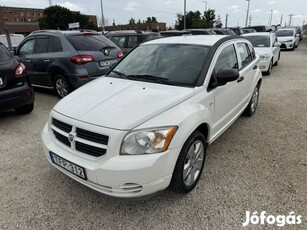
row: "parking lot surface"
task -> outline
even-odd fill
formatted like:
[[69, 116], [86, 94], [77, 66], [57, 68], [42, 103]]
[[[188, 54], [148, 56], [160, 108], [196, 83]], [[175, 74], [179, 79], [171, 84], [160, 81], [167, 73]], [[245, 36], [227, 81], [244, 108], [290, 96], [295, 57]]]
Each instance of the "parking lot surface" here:
[[[294, 51], [282, 51], [279, 65], [273, 68], [272, 74], [263, 78], [258, 108], [256, 113], [252, 118], [241, 117], [219, 138], [208, 149], [204, 172], [196, 189], [187, 195], [177, 195], [167, 190], [152, 197], [138, 200], [124, 200], [112, 199], [90, 189], [72, 180], [54, 168], [48, 163], [42, 150], [40, 135], [42, 128], [48, 118], [49, 112], [59, 99], [49, 91], [36, 91], [35, 109], [30, 115], [18, 116], [12, 111], [0, 112], [0, 221], [0, 229], [242, 229], [246, 211], [257, 212], [265, 211], [273, 215], [288, 215], [292, 210], [297, 215], [302, 215], [302, 224], [294, 226], [286, 226], [285, 229], [307, 229], [307, 114], [307, 42], [305, 41]], [[249, 229], [264, 229], [263, 225], [249, 226]], [[275, 224], [267, 227], [277, 228]]]

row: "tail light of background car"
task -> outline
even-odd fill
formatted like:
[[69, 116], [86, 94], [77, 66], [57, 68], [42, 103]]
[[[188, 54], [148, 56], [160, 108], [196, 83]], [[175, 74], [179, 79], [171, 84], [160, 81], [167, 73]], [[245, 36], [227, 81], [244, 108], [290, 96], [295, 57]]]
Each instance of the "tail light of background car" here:
[[71, 62], [73, 62], [75, 64], [79, 65], [83, 65], [90, 62], [94, 62], [95, 60], [93, 56], [89, 55], [78, 55], [71, 57]]
[[18, 77], [26, 75], [28, 72], [28, 71], [24, 64], [22, 63], [20, 63], [15, 70], [15, 77]]
[[122, 58], [123, 56], [123, 52], [122, 51], [118, 51], [117, 54], [117, 58]]

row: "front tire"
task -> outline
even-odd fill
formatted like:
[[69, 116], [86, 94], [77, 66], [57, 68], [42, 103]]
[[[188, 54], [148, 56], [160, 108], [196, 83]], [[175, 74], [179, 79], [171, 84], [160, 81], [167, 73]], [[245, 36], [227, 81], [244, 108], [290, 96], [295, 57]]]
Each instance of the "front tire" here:
[[259, 97], [259, 87], [260, 89], [259, 83], [255, 88], [253, 92], [253, 94], [249, 103], [247, 107], [243, 113], [243, 115], [248, 116], [252, 116], [255, 112], [257, 108]]
[[266, 75], [270, 75], [272, 71], [273, 63], [273, 59], [272, 59], [269, 65], [269, 67], [267, 71], [263, 73]]
[[274, 66], [278, 66], [278, 63], [280, 59], [280, 51], [278, 57], [278, 58], [274, 64]]
[[64, 76], [60, 74], [59, 74], [55, 76], [54, 81], [54, 86], [57, 93], [59, 97], [59, 98], [63, 98], [69, 94], [72, 90], [72, 88], [70, 84]]
[[206, 148], [207, 144], [205, 136], [199, 131], [194, 131], [187, 140], [183, 146], [176, 163], [172, 178], [170, 185], [170, 189], [177, 193], [184, 194], [189, 192], [194, 189], [199, 180], [201, 176], [205, 161], [206, 153]]

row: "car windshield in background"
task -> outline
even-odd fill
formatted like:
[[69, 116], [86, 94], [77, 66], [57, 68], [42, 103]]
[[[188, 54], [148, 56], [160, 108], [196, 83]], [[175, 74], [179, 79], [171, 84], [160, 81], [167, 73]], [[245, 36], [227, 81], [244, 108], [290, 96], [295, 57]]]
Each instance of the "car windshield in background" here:
[[155, 39], [160, 37], [160, 35], [158, 34], [152, 34], [150, 35], [146, 35], [144, 39], [144, 41], [147, 41]]
[[270, 47], [270, 40], [269, 36], [247, 36], [246, 38], [251, 42], [254, 47]]
[[8, 61], [12, 59], [12, 55], [4, 45], [0, 44], [0, 62], [4, 62]]
[[77, 51], [100, 51], [102, 48], [107, 47], [113, 47], [115, 48], [113, 43], [106, 38], [101, 35], [85, 35], [81, 34], [83, 35], [79, 35], [67, 36], [67, 38], [68, 40]]
[[279, 37], [284, 37], [293, 36], [294, 35], [294, 31], [292, 30], [279, 30], [276, 32], [276, 36]]
[[120, 77], [135, 80], [155, 82], [165, 84], [169, 84], [183, 86], [195, 86], [196, 83], [201, 71], [209, 51], [209, 47], [197, 45], [177, 44], [152, 44], [148, 45], [142, 45], [134, 50], [116, 66], [114, 70], [108, 75], [112, 77]]

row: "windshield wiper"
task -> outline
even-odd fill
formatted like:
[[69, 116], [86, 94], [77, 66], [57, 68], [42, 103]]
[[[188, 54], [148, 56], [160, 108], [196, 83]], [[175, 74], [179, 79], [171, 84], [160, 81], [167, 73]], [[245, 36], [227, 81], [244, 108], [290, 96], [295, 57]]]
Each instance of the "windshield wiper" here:
[[112, 70], [111, 73], [114, 73], [118, 76], [122, 78], [126, 78], [126, 75], [125, 74], [121, 72], [116, 70]]
[[128, 75], [124, 76], [128, 79], [137, 80], [147, 80], [155, 82], [168, 84], [172, 84], [168, 78], [155, 76], [153, 75], [149, 75], [145, 74], [143, 75]]

